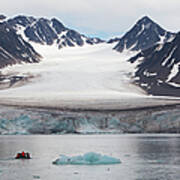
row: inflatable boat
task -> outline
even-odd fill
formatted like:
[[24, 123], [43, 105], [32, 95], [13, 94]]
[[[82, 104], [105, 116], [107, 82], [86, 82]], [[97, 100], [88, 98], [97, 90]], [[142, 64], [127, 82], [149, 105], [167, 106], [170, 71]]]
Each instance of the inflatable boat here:
[[15, 158], [16, 159], [31, 159], [30, 155], [31, 154], [27, 152], [26, 154], [23, 150], [23, 152], [17, 154]]

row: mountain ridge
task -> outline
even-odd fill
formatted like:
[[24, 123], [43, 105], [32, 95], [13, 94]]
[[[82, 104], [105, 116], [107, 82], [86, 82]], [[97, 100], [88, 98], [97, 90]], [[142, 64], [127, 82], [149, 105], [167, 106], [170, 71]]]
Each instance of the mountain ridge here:
[[[90, 38], [74, 30], [67, 27], [56, 18], [47, 19], [42, 17], [38, 18], [31, 16], [27, 16], [21, 15], [10, 18], [0, 15], [0, 69], [6, 66], [24, 62], [27, 63], [37, 63], [42, 59], [41, 55], [36, 50], [34, 43], [50, 47], [55, 44], [55, 48], [60, 49], [67, 47], [81, 47], [85, 45], [94, 45], [104, 43], [115, 50], [122, 53], [126, 50], [133, 51], [138, 54], [129, 60], [132, 64], [137, 62], [138, 66], [133, 66], [135, 72], [134, 81], [133, 83], [139, 86], [149, 94], [156, 95], [165, 95], [180, 96], [178, 91], [180, 87], [179, 62], [180, 53], [178, 53], [180, 44], [180, 33], [176, 34], [163, 29], [156, 23], [148, 17], [146, 16], [138, 20], [136, 24], [122, 37], [112, 39], [106, 42], [98, 38]], [[124, 77], [131, 72], [126, 72], [120, 68]], [[117, 45], [113, 48], [114, 42]], [[107, 49], [107, 51], [111, 51], [112, 49]], [[176, 76], [172, 75], [176, 72]], [[115, 89], [117, 88], [115, 84]]]
[[25, 41], [24, 40], [20, 35], [17, 35], [13, 28], [7, 23], [5, 22], [1, 22], [0, 25], [0, 64], [0, 68], [10, 65], [23, 62], [32, 63], [36, 63], [40, 61], [41, 57], [41, 55], [37, 53], [31, 45]]
[[32, 16], [28, 16], [20, 15], [10, 18], [9, 18], [4, 15], [0, 15], [0, 68], [10, 65], [22, 63], [36, 63], [41, 61], [42, 57], [34, 48], [31, 42], [33, 42], [44, 45], [51, 45], [56, 44], [59, 49], [66, 47], [83, 46], [84, 44], [88, 44], [92, 45], [104, 42], [104, 41], [98, 38], [89, 38], [81, 34], [74, 30], [68, 28], [63, 25], [57, 18], [47, 19], [42, 17], [36, 18]]
[[118, 43], [114, 46], [114, 50], [119, 51], [117, 52], [122, 52], [125, 50], [136, 51], [143, 50], [152, 46], [159, 42], [159, 43], [163, 43], [166, 42], [172, 38], [176, 34], [165, 30], [151, 19], [147, 16], [144, 16], [136, 22], [134, 26], [130, 28], [131, 29], [120, 38], [117, 38], [111, 39], [107, 42], [109, 43], [114, 42]]
[[46, 19], [48, 18], [36, 18], [29, 16], [30, 17], [26, 16], [20, 15], [22, 16], [17, 16], [12, 19], [9, 19], [8, 22], [9, 23], [18, 31], [20, 30], [24, 34], [28, 41], [46, 45], [58, 44], [57, 45], [59, 49], [69, 46], [71, 47], [78, 46], [82, 46], [87, 43], [91, 45], [103, 42], [105, 41], [98, 38], [89, 38], [86, 36], [72, 29], [70, 29], [66, 27], [56, 18]]
[[157, 44], [152, 47], [142, 51], [138, 54], [130, 59], [129, 61], [132, 63], [136, 62], [140, 62], [135, 73], [135, 83], [145, 90], [148, 94], [165, 96], [169, 95], [174, 96], [180, 96], [180, 41], [180, 31], [171, 42], [167, 42], [163, 44]]

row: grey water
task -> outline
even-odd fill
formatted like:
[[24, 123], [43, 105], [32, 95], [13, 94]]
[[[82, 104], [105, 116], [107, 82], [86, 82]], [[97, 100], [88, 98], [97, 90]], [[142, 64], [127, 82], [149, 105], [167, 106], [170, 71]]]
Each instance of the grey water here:
[[[0, 180], [35, 180], [33, 179], [47, 180], [122, 180], [180, 180], [180, 135], [169, 135], [165, 134], [159, 135], [154, 134], [148, 135], [127, 135], [122, 135], [32, 135], [0, 136]], [[88, 152], [95, 152], [121, 159], [121, 164], [107, 165], [53, 165], [52, 162], [59, 157], [60, 153], [68, 156], [81, 155]], [[29, 160], [15, 160], [14, 158], [17, 152], [22, 151], [22, 150], [30, 152], [33, 158]]]

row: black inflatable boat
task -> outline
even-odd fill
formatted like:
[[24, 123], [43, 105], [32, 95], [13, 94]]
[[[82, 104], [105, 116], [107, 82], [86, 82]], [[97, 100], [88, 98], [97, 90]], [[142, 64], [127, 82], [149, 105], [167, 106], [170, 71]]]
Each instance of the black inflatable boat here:
[[31, 153], [26, 152], [26, 154], [23, 150], [23, 152], [17, 154], [15, 158], [16, 159], [31, 159], [30, 154]]

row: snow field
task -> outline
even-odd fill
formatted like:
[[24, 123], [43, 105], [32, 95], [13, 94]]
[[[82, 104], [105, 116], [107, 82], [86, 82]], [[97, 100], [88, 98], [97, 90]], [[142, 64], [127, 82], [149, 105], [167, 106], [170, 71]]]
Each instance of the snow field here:
[[10, 66], [2, 70], [2, 74], [33, 75], [35, 78], [31, 82], [23, 86], [1, 91], [0, 97], [13, 98], [23, 97], [28, 98], [37, 98], [40, 102], [43, 98], [50, 99], [52, 98], [73, 100], [95, 98], [93, 99], [101, 98], [99, 99], [108, 98], [127, 97], [136, 96], [134, 97], [144, 96], [143, 92], [137, 87], [131, 84], [131, 75], [135, 68], [133, 64], [130, 64], [127, 60], [131, 54], [125, 53], [121, 54], [112, 50], [113, 44], [105, 44], [107, 43], [92, 46], [87, 44], [83, 47], [66, 48], [59, 50], [56, 45], [52, 46], [44, 46], [33, 43], [32, 44], [38, 53], [39, 52], [43, 57], [42, 61], [37, 64], [25, 64]]

